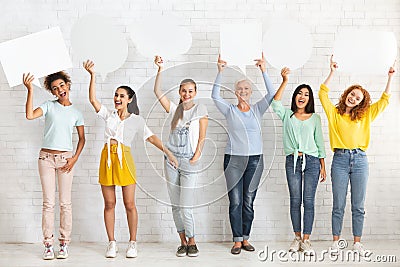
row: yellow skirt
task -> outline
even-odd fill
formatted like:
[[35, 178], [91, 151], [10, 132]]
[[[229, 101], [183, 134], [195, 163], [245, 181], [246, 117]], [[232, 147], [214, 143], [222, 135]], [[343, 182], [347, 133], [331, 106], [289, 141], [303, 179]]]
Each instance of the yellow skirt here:
[[99, 170], [99, 182], [101, 185], [108, 186], [116, 185], [120, 186], [124, 186], [136, 183], [136, 168], [130, 151], [130, 147], [121, 144], [122, 150], [122, 168], [121, 168], [117, 152], [117, 144], [110, 145], [110, 151], [111, 163], [108, 167], [108, 149], [106, 143], [101, 153], [100, 165]]

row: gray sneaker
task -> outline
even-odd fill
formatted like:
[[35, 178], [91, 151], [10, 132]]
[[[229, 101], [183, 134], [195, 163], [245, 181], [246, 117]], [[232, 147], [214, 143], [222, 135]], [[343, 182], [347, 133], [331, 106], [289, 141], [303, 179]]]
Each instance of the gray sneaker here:
[[183, 257], [187, 255], [187, 247], [186, 245], [182, 245], [178, 247], [176, 254], [177, 257]]
[[196, 245], [188, 245], [187, 250], [187, 255], [190, 257], [197, 257], [199, 252], [199, 251]]
[[311, 244], [311, 243], [309, 239], [307, 239], [302, 242], [301, 242], [300, 246], [302, 251], [303, 251], [306, 256], [314, 256], [315, 254], [314, 248], [313, 250]]
[[53, 260], [55, 258], [53, 246], [49, 244], [46, 244], [45, 247], [42, 258], [45, 260]]
[[57, 257], [57, 259], [64, 259], [68, 258], [68, 245], [65, 243], [61, 244], [60, 243], [60, 247]]

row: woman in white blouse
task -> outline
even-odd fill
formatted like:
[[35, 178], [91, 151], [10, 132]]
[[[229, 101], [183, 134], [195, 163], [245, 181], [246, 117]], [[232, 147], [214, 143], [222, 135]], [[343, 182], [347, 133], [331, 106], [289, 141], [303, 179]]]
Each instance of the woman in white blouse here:
[[177, 161], [173, 154], [165, 147], [157, 136], [155, 136], [147, 126], [144, 119], [139, 114], [135, 92], [129, 86], [119, 86], [115, 92], [114, 99], [115, 110], [109, 110], [97, 100], [95, 89], [95, 78], [94, 63], [88, 60], [84, 64], [84, 68], [90, 73], [91, 77], [89, 89], [89, 100], [99, 117], [105, 120], [106, 124], [105, 131], [105, 145], [101, 154], [99, 173], [99, 182], [101, 186], [105, 205], [104, 212], [104, 219], [109, 242], [106, 253], [106, 257], [111, 258], [115, 258], [118, 251], [114, 237], [115, 215], [115, 206], [116, 202], [115, 187], [117, 185], [122, 187], [122, 191], [125, 209], [126, 209], [130, 238], [126, 254], [126, 258], [133, 258], [137, 256], [137, 251], [136, 238], [138, 217], [135, 202], [136, 174], [135, 165], [130, 150], [130, 145], [136, 133], [143, 134], [143, 139], [151, 143], [165, 153], [172, 166], [177, 167]]

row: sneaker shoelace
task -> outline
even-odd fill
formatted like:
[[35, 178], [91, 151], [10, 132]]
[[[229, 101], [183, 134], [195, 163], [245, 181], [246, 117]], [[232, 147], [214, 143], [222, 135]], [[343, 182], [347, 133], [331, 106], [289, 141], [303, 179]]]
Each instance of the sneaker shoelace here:
[[363, 251], [364, 253], [364, 248], [362, 244], [361, 243], [359, 244], [358, 245], [356, 248], [358, 251], [362, 253]]
[[136, 247], [136, 243], [134, 242], [130, 242], [129, 245], [129, 249], [135, 249]]
[[45, 254], [46, 256], [50, 256], [52, 253], [52, 246], [46, 246], [45, 249]]
[[303, 242], [303, 243], [306, 250], [310, 250], [311, 248], [311, 243], [308, 241], [307, 241]]

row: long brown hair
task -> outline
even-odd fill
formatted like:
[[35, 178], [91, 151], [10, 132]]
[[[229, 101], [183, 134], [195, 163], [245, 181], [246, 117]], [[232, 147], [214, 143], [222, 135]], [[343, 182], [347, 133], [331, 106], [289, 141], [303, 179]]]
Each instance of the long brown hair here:
[[371, 100], [369, 92], [360, 85], [355, 84], [351, 86], [344, 91], [339, 100], [339, 102], [336, 106], [336, 108], [339, 114], [342, 115], [345, 113], [346, 109], [346, 99], [348, 95], [352, 90], [357, 89], [361, 91], [363, 95], [363, 100], [356, 106], [351, 109], [350, 113], [350, 117], [352, 121], [356, 121], [361, 119], [364, 115], [368, 109], [371, 103]]
[[[172, 130], [177, 126], [179, 119], [180, 121], [183, 117], [183, 110], [184, 112], [182, 101], [180, 98], [179, 104], [176, 110], [172, 120], [171, 123], [171, 130]], [[179, 92], [181, 89], [183, 84], [190, 83], [194, 84], [194, 87], [195, 91], [197, 91], [197, 87], [195, 81], [192, 79], [188, 78], [181, 81], [179, 89]]]

